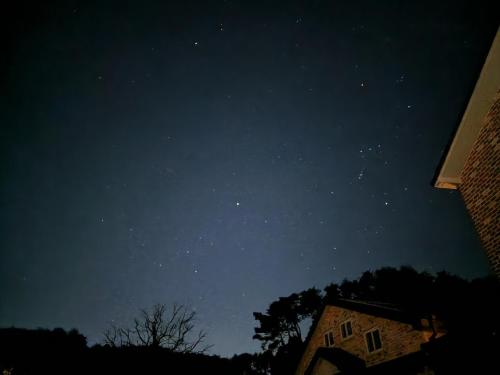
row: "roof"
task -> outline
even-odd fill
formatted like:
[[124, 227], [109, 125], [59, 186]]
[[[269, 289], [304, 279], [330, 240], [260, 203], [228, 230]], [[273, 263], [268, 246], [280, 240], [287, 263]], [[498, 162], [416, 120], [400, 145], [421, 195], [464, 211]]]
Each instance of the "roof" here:
[[[324, 305], [320, 313], [313, 322], [305, 341], [304, 346], [304, 350], [306, 349], [313, 334], [323, 314], [326, 307], [331, 306], [335, 306], [374, 316], [397, 321], [409, 324], [412, 324], [415, 329], [421, 329], [423, 328], [420, 322], [421, 314], [417, 314], [403, 309], [394, 304], [375, 301], [369, 301], [349, 299], [337, 298], [330, 301]], [[316, 355], [311, 362], [312, 363], [317, 360]], [[327, 348], [330, 349], [341, 349], [335, 348]], [[320, 352], [320, 355], [325, 353]], [[306, 370], [306, 375], [309, 373]], [[317, 350], [323, 349], [322, 347]]]
[[407, 354], [397, 358], [368, 367], [363, 373], [367, 375], [398, 374], [413, 374], [422, 373], [424, 365], [428, 360], [427, 354], [422, 351]]
[[434, 181], [434, 186], [440, 188], [457, 189], [461, 182], [461, 174], [467, 159], [477, 138], [486, 116], [493, 104], [497, 93], [500, 89], [500, 28], [495, 37], [473, 92], [454, 137], [439, 171]]
[[336, 299], [328, 301], [323, 307], [320, 313], [313, 322], [312, 324], [305, 342], [307, 344], [323, 314], [324, 309], [328, 306], [335, 306], [367, 314], [414, 325], [415, 328], [421, 328], [420, 319], [423, 314], [418, 314], [403, 309], [397, 305], [378, 301], [371, 301], [340, 298], [336, 298]]
[[421, 328], [420, 319], [422, 316], [410, 311], [402, 309], [396, 305], [382, 302], [347, 299], [339, 298], [329, 303], [329, 305], [335, 306], [355, 311], [369, 315], [377, 316], [383, 318], [413, 325], [417, 329]]
[[423, 369], [424, 365], [428, 362], [430, 353], [422, 351], [410, 353], [397, 358], [368, 367], [366, 367], [365, 361], [348, 352], [338, 348], [326, 348], [322, 347], [317, 350], [304, 375], [310, 375], [319, 359], [324, 359], [336, 366], [343, 374], [364, 374], [368, 375], [389, 374], [413, 374], [418, 372]]
[[358, 372], [366, 368], [365, 361], [350, 353], [341, 349], [337, 348], [330, 348], [320, 347], [316, 352], [304, 374], [305, 375], [310, 375], [312, 372], [318, 360], [322, 358], [325, 359], [336, 366], [340, 370], [347, 373], [352, 372]]

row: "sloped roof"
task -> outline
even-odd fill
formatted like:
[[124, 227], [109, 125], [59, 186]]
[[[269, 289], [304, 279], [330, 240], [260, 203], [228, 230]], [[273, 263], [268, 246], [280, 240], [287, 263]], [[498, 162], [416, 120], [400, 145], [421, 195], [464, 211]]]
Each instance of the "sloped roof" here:
[[304, 374], [305, 375], [310, 375], [312, 372], [317, 362], [321, 358], [325, 359], [336, 366], [340, 370], [347, 373], [360, 371], [366, 368], [365, 361], [350, 353], [341, 349], [335, 347], [331, 348], [320, 347], [316, 352]]
[[423, 350], [411, 353], [368, 367], [366, 367], [365, 361], [343, 350], [336, 348], [318, 348], [304, 375], [310, 375], [319, 359], [324, 359], [336, 366], [344, 375], [351, 374], [381, 375], [392, 374], [410, 374], [421, 373], [425, 366], [431, 364], [437, 359], [443, 358], [443, 353], [449, 352], [449, 343], [445, 336], [421, 345]]
[[421, 316], [417, 315], [416, 313], [405, 310], [393, 304], [380, 302], [346, 299], [339, 298], [329, 303], [329, 305], [340, 307], [366, 314], [413, 325], [415, 329], [421, 328], [420, 320]]
[[411, 324], [413, 325], [415, 329], [422, 329], [420, 318], [425, 317], [421, 314], [417, 314], [414, 312], [408, 311], [394, 304], [376, 301], [370, 301], [353, 299], [337, 298], [326, 303], [323, 307], [320, 313], [313, 322], [305, 341], [305, 345], [307, 345], [324, 311], [327, 306], [335, 306], [355, 311], [362, 313], [400, 322]]
[[[343, 373], [365, 373], [369, 368], [369, 374], [385, 373], [386, 370], [394, 370], [413, 366], [422, 361], [422, 353], [415, 353], [368, 368], [363, 360], [348, 352], [336, 347], [320, 347], [316, 351], [304, 374], [305, 375], [310, 375], [319, 359], [321, 358], [325, 359], [336, 366]], [[304, 349], [308, 346], [312, 336], [327, 306], [335, 306], [369, 315], [400, 322], [410, 324], [416, 329], [423, 329], [420, 319], [425, 317], [421, 314], [406, 310], [397, 305], [390, 303], [375, 301], [369, 301], [341, 298], [337, 298], [326, 303], [320, 313], [313, 322], [310, 329], [304, 344]]]
[[[423, 329], [420, 320], [423, 316], [414, 312], [405, 310], [394, 304], [376, 301], [371, 301], [337, 298], [330, 301], [324, 305], [320, 313], [312, 323], [304, 344], [304, 350], [306, 349], [317, 326], [327, 306], [335, 306], [370, 315], [401, 322], [413, 325], [414, 329]], [[318, 358], [314, 358], [311, 363], [315, 362]], [[324, 354], [325, 353], [321, 351], [319, 355]], [[341, 349], [335, 348], [327, 348], [330, 349]], [[322, 347], [317, 350], [323, 349]], [[315, 367], [313, 366], [310, 371]]]

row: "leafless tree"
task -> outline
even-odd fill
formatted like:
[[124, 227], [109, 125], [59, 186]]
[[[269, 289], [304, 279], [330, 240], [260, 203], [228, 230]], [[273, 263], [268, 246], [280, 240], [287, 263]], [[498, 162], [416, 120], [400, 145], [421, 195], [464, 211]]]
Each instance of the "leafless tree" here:
[[174, 305], [171, 311], [167, 311], [166, 305], [156, 303], [150, 311], [144, 309], [140, 311], [140, 316], [134, 319], [134, 323], [133, 328], [124, 328], [111, 325], [104, 333], [104, 343], [114, 347], [125, 346], [133, 346], [164, 347], [176, 352], [189, 353], [204, 353], [211, 347], [204, 345], [206, 334], [202, 330], [195, 332], [196, 311], [189, 311], [184, 305]]
[[128, 346], [135, 345], [135, 341], [133, 337], [133, 333], [131, 329], [127, 328], [118, 327], [112, 324], [109, 328], [105, 330], [104, 335], [104, 343], [113, 347]]

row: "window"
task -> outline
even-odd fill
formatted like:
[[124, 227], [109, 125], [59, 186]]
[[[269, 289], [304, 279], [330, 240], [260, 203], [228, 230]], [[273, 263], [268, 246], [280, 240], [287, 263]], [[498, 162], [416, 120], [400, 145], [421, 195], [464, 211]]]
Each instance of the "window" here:
[[379, 330], [375, 329], [366, 333], [366, 339], [368, 352], [371, 353], [381, 349], [382, 347], [381, 339]]
[[352, 336], [352, 323], [351, 321], [347, 321], [341, 324], [341, 335], [343, 339], [345, 339], [351, 336]]
[[330, 347], [334, 345], [333, 331], [332, 333], [331, 331], [326, 333], [325, 334], [324, 336], [325, 346]]

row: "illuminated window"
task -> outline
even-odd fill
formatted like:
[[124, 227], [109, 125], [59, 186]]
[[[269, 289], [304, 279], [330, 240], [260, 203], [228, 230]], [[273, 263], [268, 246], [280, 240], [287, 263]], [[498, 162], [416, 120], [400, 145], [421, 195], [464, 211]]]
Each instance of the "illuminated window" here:
[[351, 321], [347, 321], [341, 324], [341, 335], [343, 339], [345, 339], [351, 336], [352, 336], [352, 323]]
[[382, 344], [379, 330], [375, 329], [366, 333], [366, 340], [368, 352], [371, 353], [379, 350], [382, 348]]
[[330, 347], [334, 345], [334, 341], [333, 334], [331, 331], [324, 334], [324, 339], [325, 345], [326, 347]]

